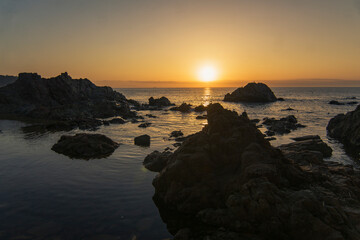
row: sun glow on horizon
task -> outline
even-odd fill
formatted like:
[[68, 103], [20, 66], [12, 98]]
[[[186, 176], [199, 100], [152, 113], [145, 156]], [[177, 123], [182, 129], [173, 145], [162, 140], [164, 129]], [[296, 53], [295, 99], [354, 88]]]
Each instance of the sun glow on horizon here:
[[218, 76], [218, 72], [217, 68], [213, 65], [209, 64], [207, 64], [199, 67], [197, 71], [197, 76], [200, 81], [205, 82], [211, 82], [217, 80]]

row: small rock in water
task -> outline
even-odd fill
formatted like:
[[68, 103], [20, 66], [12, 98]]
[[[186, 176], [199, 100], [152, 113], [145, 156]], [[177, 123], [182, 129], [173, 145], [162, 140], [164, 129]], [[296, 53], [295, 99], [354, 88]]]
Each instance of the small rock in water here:
[[158, 117], [151, 114], [146, 114], [145, 116], [149, 117], [150, 118], [156, 118]]
[[170, 110], [175, 111], [179, 111], [185, 113], [190, 112], [191, 110], [191, 106], [190, 104], [182, 103], [180, 106], [171, 108]]
[[207, 115], [203, 115], [201, 116], [197, 116], [196, 119], [200, 120], [207, 119]]
[[357, 101], [354, 101], [346, 103], [349, 105], [354, 105], [359, 103]]
[[285, 101], [285, 99], [283, 98], [277, 98], [278, 101]]
[[[278, 120], [274, 118], [264, 118], [263, 124], [267, 127], [269, 131], [273, 132], [276, 134], [284, 134], [289, 133], [293, 130], [297, 130], [296, 129], [305, 127], [305, 125], [299, 124], [297, 121], [296, 117], [294, 115], [290, 115], [282, 119]], [[270, 136], [272, 135], [267, 135]]]
[[200, 106], [196, 106], [194, 109], [195, 112], [202, 112], [206, 111], [206, 107], [203, 105], [198, 105]]
[[272, 141], [277, 139], [274, 137], [268, 137], [264, 139], [267, 139], [265, 140]]
[[150, 136], [146, 134], [144, 135], [142, 135], [134, 138], [134, 144], [140, 146], [150, 146]]
[[150, 126], [152, 123], [143, 123], [138, 126], [138, 127], [142, 128], [146, 128]]
[[331, 100], [329, 103], [329, 104], [334, 105], [344, 105], [344, 103], [341, 103], [335, 100]]
[[160, 99], [155, 99], [152, 97], [149, 98], [149, 106], [155, 106], [159, 107], [170, 106], [172, 105], [168, 98], [167, 98], [163, 96], [164, 97], [158, 98]]
[[114, 124], [122, 124], [126, 123], [125, 120], [124, 120], [121, 118], [115, 118], [111, 120], [110, 119], [109, 123]]
[[293, 111], [296, 110], [290, 107], [286, 108], [288, 109], [283, 109], [280, 111]]
[[119, 145], [119, 144], [113, 141], [109, 138], [104, 135], [98, 134], [91, 134], [81, 133], [74, 136], [63, 135], [57, 143], [53, 145], [52, 150], [58, 153], [63, 154], [72, 158], [88, 159], [95, 158], [104, 158], [111, 155]]
[[179, 131], [175, 131], [171, 132], [170, 137], [175, 137], [176, 138], [184, 135], [180, 129]]

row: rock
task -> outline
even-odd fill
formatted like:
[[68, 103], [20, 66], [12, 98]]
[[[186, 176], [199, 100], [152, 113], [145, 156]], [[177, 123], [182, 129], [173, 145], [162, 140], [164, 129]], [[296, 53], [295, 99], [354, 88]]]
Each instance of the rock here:
[[182, 144], [178, 142], [177, 142], [172, 145], [175, 147], [180, 147]]
[[331, 100], [329, 103], [329, 104], [334, 105], [344, 105], [344, 103], [341, 103], [335, 100]]
[[[264, 118], [263, 124], [269, 129], [268, 133], [283, 134], [289, 133], [293, 130], [297, 130], [295, 129], [306, 127], [303, 125], [298, 123], [296, 118], [294, 115], [290, 115], [288, 116], [279, 120], [274, 119], [276, 118]], [[267, 136], [271, 136], [273, 135], [269, 135]]]
[[347, 149], [351, 152], [358, 153], [360, 152], [360, 105], [353, 111], [349, 111], [346, 115], [340, 114], [336, 116], [330, 120], [327, 126], [327, 131], [329, 136], [338, 140], [344, 144]]
[[296, 110], [290, 107], [289, 107], [285, 109], [280, 110], [283, 111], [292, 111]]
[[66, 72], [54, 78], [46, 79], [35, 73], [20, 73], [18, 78], [15, 82], [4, 87], [0, 88], [0, 115], [6, 118], [21, 118], [25, 117], [35, 119], [62, 121], [87, 118], [104, 118], [116, 116], [121, 116], [126, 118], [137, 115], [130, 111], [129, 105], [126, 98], [120, 93], [114, 91], [109, 87], [99, 87], [95, 85], [87, 79], [72, 79]]
[[201, 116], [197, 116], [196, 119], [200, 120], [207, 119], [207, 115], [203, 115]]
[[140, 146], [150, 146], [150, 136], [146, 134], [144, 135], [142, 135], [134, 138], [134, 144]]
[[150, 118], [156, 118], [158, 117], [151, 114], [146, 114], [145, 116], [149, 117]]
[[355, 105], [359, 103], [356, 101], [350, 101], [352, 102], [348, 102], [345, 104], [350, 105]]
[[17, 79], [17, 77], [15, 76], [4, 75], [0, 75], [0, 87], [3, 87], [12, 83], [16, 81]]
[[260, 122], [260, 119], [251, 119], [250, 121], [255, 124]]
[[268, 136], [274, 136], [275, 134], [275, 132], [270, 130], [269, 130], [264, 133]]
[[[154, 179], [155, 194], [153, 199], [169, 231], [179, 239], [293, 239], [297, 240], [318, 239], [360, 239], [360, 173], [350, 167], [324, 161], [303, 165], [285, 157], [282, 151], [271, 146], [261, 133], [248, 118], [246, 114], [239, 115], [235, 112], [223, 109], [220, 104], [210, 104], [207, 111], [208, 123], [203, 130], [189, 137], [167, 160], [167, 164]], [[323, 147], [317, 148], [320, 154], [324, 149], [320, 139], [314, 138], [294, 143], [304, 148], [300, 151], [311, 151], [312, 145], [304, 142], [309, 141]], [[299, 150], [292, 145], [290, 149]]]
[[109, 123], [114, 124], [125, 124], [126, 123], [125, 120], [124, 120], [121, 118], [114, 118], [110, 120]]
[[151, 126], [152, 123], [145, 122], [147, 123], [143, 123], [137, 126], [141, 128], [146, 128], [150, 126]]
[[168, 151], [161, 152], [157, 151], [154, 151], [145, 158], [143, 162], [144, 167], [150, 171], [159, 172], [165, 167], [168, 159], [173, 153]]
[[261, 83], [248, 83], [245, 87], [239, 88], [230, 94], [230, 93], [226, 94], [224, 101], [231, 102], [273, 102], [278, 101], [276, 97], [269, 87], [265, 84]]
[[72, 158], [88, 159], [97, 158], [104, 158], [110, 156], [114, 152], [116, 148], [118, 148], [119, 144], [113, 141], [109, 138], [104, 135], [98, 134], [91, 134], [81, 133], [74, 136], [69, 136], [65, 135], [61, 136], [60, 140], [54, 145], [53, 144], [52, 150], [58, 153], [63, 154]]
[[295, 142], [279, 146], [279, 149], [281, 149], [286, 157], [299, 163], [305, 160], [307, 165], [311, 159], [316, 159], [317, 164], [321, 163], [324, 157], [326, 158], [332, 156], [332, 149], [325, 143], [321, 139], [317, 134], [313, 136], [307, 136], [296, 138]]
[[265, 139], [269, 141], [272, 141], [277, 139], [274, 137], [266, 137]]
[[171, 131], [170, 137], [175, 137], [175, 138], [185, 135], [181, 132], [183, 131], [173, 131], [172, 133]]
[[201, 104], [201, 105], [195, 107], [194, 110], [196, 112], [202, 112], [206, 111], [206, 107], [205, 106]]
[[285, 101], [285, 99], [283, 98], [277, 98], [277, 101]]
[[190, 112], [191, 110], [191, 106], [190, 104], [182, 103], [180, 106], [176, 107], [170, 108], [170, 110], [175, 111], [179, 111], [185, 113]]
[[3, 133], [1, 129], [0, 131], [0, 134]]
[[170, 106], [172, 105], [170, 101], [165, 97], [164, 96], [158, 99], [155, 99], [152, 97], [149, 98], [149, 106], [155, 106], [159, 107]]

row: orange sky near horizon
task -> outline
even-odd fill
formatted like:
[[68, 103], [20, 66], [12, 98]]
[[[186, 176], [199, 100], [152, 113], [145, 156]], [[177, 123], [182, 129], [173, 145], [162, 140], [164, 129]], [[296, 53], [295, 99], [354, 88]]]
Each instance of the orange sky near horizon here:
[[[224, 86], [246, 82], [266, 80], [274, 85], [293, 85], [296, 81], [290, 79], [329, 79], [360, 80], [360, 0], [320, 0], [316, 1], [304, 0], [300, 1], [292, 0], [257, 1], [233, 0], [216, 1], [212, 0], [184, 1], [175, 0], [101, 1], [92, 0], [64, 1], [49, 0], [17, 1], [5, 0], [0, 3], [0, 74], [16, 75], [20, 72], [37, 72], [44, 77], [56, 76], [61, 72], [67, 71], [74, 78], [86, 77], [98, 84], [105, 82], [114, 87], [122, 83], [126, 86], [139, 86], [146, 85], [158, 87], [175, 86]], [[210, 83], [200, 82], [196, 73], [199, 67], [208, 63], [214, 65], [219, 73], [217, 81]], [[299, 85], [308, 84], [305, 82], [298, 81]]]

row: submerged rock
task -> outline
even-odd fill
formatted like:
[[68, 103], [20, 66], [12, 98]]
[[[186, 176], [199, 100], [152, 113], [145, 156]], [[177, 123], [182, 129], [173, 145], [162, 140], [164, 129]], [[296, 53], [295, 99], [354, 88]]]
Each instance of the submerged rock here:
[[191, 106], [190, 104], [182, 103], [180, 106], [171, 108], [170, 110], [175, 111], [179, 111], [184, 113], [192, 111], [191, 110]]
[[245, 87], [239, 88], [232, 92], [231, 94], [229, 93], [225, 95], [224, 101], [231, 102], [274, 102], [278, 100], [272, 91], [266, 84], [260, 83], [248, 83]]
[[121, 118], [114, 118], [110, 120], [109, 123], [114, 124], [124, 124], [127, 122]]
[[207, 115], [203, 115], [201, 116], [197, 116], [196, 119], [200, 120], [207, 119]]
[[[282, 152], [271, 145], [245, 114], [239, 116], [236, 112], [223, 109], [220, 104], [211, 104], [208, 108], [208, 125], [201, 131], [189, 137], [167, 160], [167, 164], [152, 182], [155, 188], [154, 201], [158, 207], [162, 218], [167, 225], [169, 231], [178, 239], [291, 239], [299, 240], [318, 239], [360, 239], [360, 233], [360, 174], [348, 167], [322, 161], [315, 167], [298, 165], [295, 161], [286, 158]], [[303, 146], [312, 146], [304, 143]], [[316, 144], [320, 143], [315, 138]]]
[[104, 158], [110, 156], [115, 150], [119, 145], [119, 144], [113, 141], [109, 138], [104, 135], [98, 134], [89, 134], [81, 133], [74, 136], [69, 136], [65, 135], [61, 136], [60, 140], [54, 145], [53, 144], [52, 150], [58, 153], [63, 154], [72, 158], [90, 159], [93, 158]]
[[329, 103], [329, 104], [334, 105], [344, 105], [344, 103], [341, 103], [335, 100], [331, 100]]
[[157, 151], [154, 151], [145, 158], [143, 162], [144, 167], [151, 171], [158, 172], [160, 172], [166, 165], [169, 158], [173, 153], [168, 151], [161, 152]]
[[268, 128], [267, 134], [268, 136], [272, 136], [276, 134], [284, 134], [289, 133], [293, 130], [297, 130], [295, 129], [306, 127], [303, 125], [298, 123], [296, 117], [293, 115], [289, 115], [288, 117], [282, 118], [278, 120], [274, 118], [264, 118], [263, 125], [264, 125]]
[[155, 106], [160, 107], [171, 106], [172, 104], [169, 100], [169, 99], [163, 96], [163, 97], [156, 99], [155, 99], [152, 97], [150, 97], [148, 101], [149, 101], [149, 106]]
[[140, 146], [150, 146], [150, 136], [146, 134], [144, 135], [142, 135], [134, 138], [134, 144]]
[[353, 111], [349, 112], [346, 114], [340, 114], [336, 116], [330, 120], [327, 126], [327, 131], [329, 136], [333, 138], [337, 139], [345, 145], [350, 151], [354, 151], [356, 153], [360, 153], [360, 105]]

